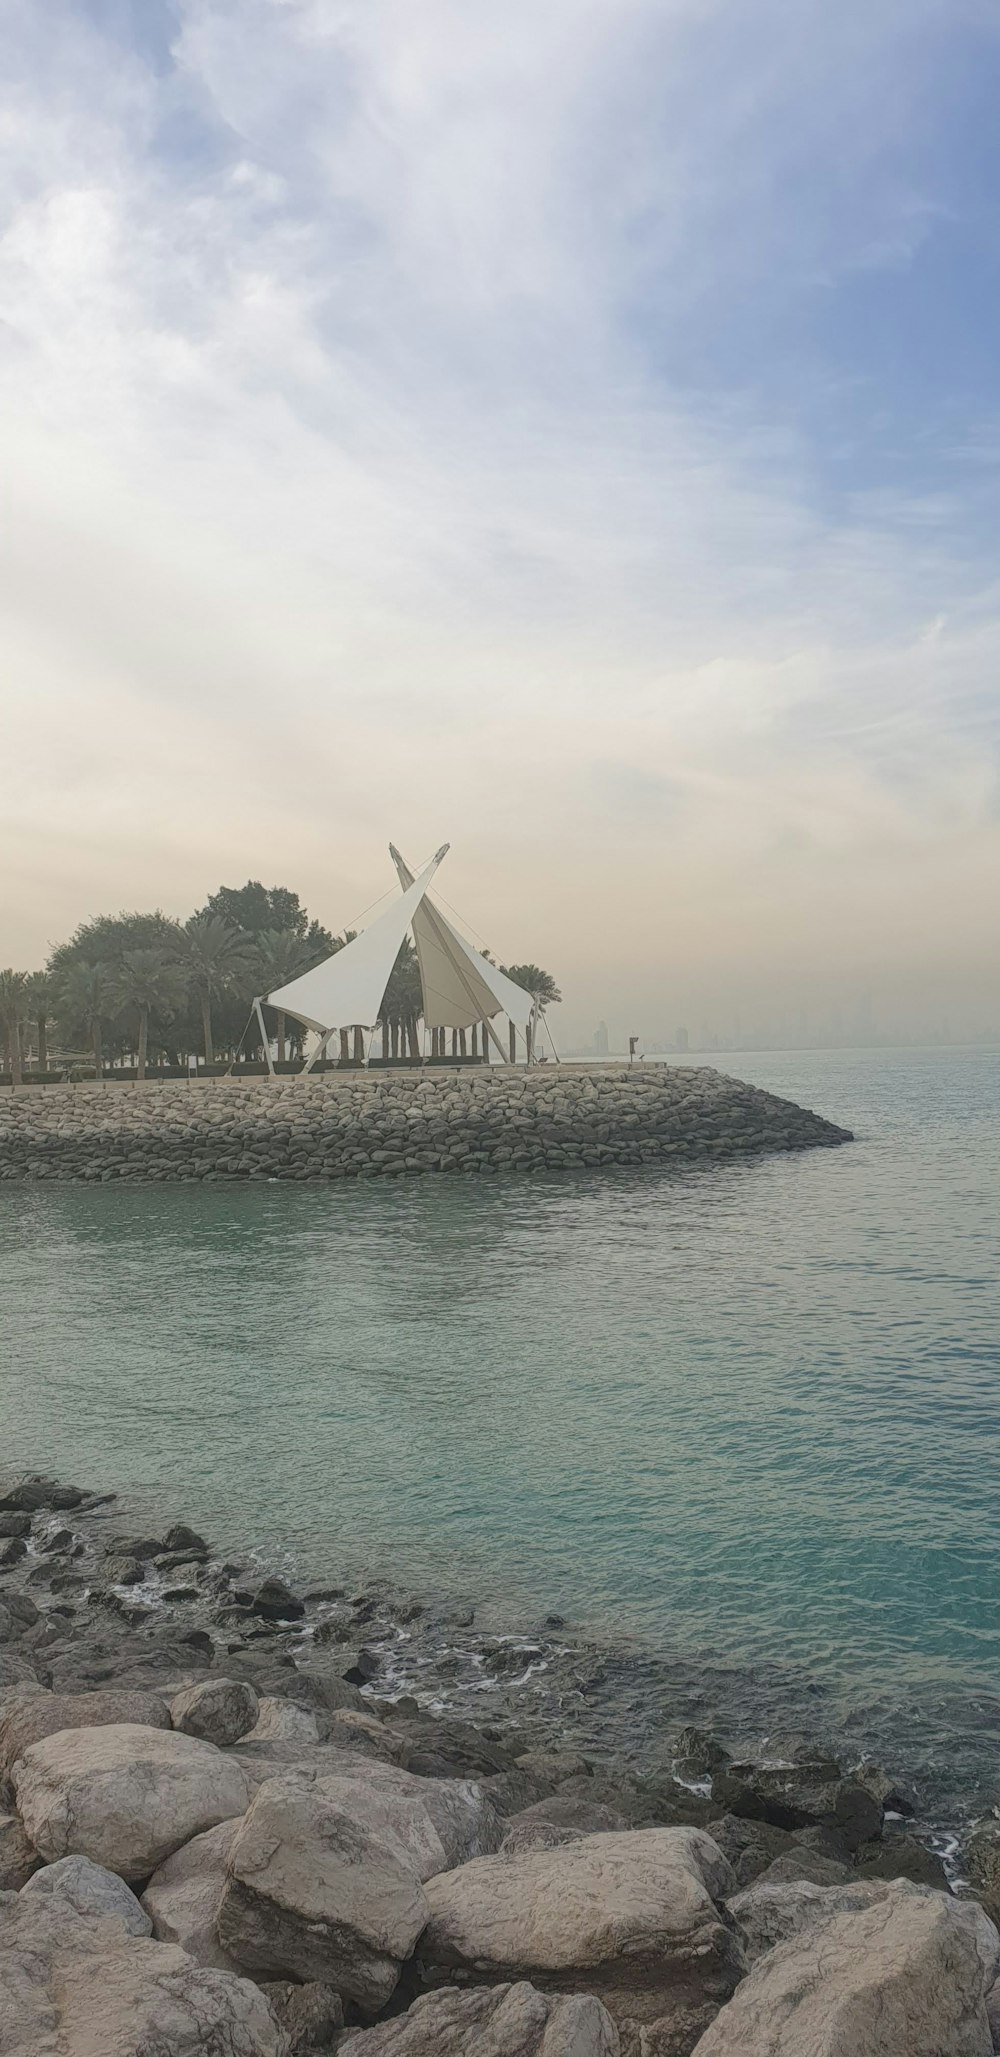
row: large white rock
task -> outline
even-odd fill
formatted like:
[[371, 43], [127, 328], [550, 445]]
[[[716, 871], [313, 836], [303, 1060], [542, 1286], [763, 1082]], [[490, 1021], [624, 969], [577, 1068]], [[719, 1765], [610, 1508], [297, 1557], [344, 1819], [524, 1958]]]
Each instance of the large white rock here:
[[155, 1871], [141, 1899], [156, 1939], [178, 1945], [200, 1965], [237, 1972], [238, 1967], [218, 1941], [217, 1927], [229, 1856], [241, 1822], [239, 1818], [223, 1823], [186, 1843]]
[[131, 1936], [119, 1921], [80, 1917], [60, 1897], [22, 1894], [0, 1903], [0, 2049], [5, 2057], [212, 2057], [283, 2057], [283, 2040], [267, 2001], [249, 1981], [195, 1966], [179, 1949]]
[[393, 1766], [371, 1762], [356, 1766], [346, 1777], [319, 1778], [322, 1791], [347, 1803], [346, 1787], [352, 1787], [350, 1804], [359, 1819], [367, 1819], [376, 1832], [389, 1827], [404, 1844], [422, 1879], [499, 1850], [506, 1826], [480, 1783], [472, 1780], [419, 1777]]
[[445, 1989], [420, 1997], [406, 2014], [346, 2038], [340, 2047], [343, 2057], [619, 2057], [620, 2043], [617, 2029], [601, 2002], [590, 1996], [542, 1994], [526, 1982], [464, 1992]]
[[0, 1720], [0, 1773], [8, 1773], [16, 1760], [32, 1745], [49, 1736], [66, 1730], [127, 1723], [168, 1730], [171, 1718], [163, 1698], [150, 1692], [117, 1689], [67, 1694], [33, 1688], [5, 1695]]
[[[696, 2046], [698, 2057], [991, 2057], [992, 2043], [985, 2001], [1000, 1949], [1000, 1939], [980, 1909], [939, 1892], [898, 1881], [826, 1890], [827, 1911], [816, 1911], [805, 1930], [762, 1956]], [[848, 1891], [866, 1895], [866, 1905], [842, 1906]]]
[[172, 1732], [126, 1724], [59, 1732], [33, 1745], [14, 1766], [12, 1777], [20, 1816], [30, 1840], [49, 1862], [70, 1854], [84, 1854], [129, 1881], [146, 1879], [176, 1848], [221, 1821], [244, 1813], [249, 1801], [249, 1786], [239, 1764], [200, 1740]]
[[417, 1951], [419, 1967], [425, 1982], [528, 1980], [540, 1989], [596, 1993], [616, 2019], [654, 2020], [666, 2013], [671, 2001], [728, 1996], [745, 1966], [740, 1946], [713, 1903], [733, 1890], [733, 1874], [721, 1851], [703, 1831], [687, 1828], [656, 1829], [595, 1835], [555, 1849], [483, 1858], [429, 1880], [425, 1888], [431, 1914]]
[[386, 2004], [426, 1922], [428, 1906], [419, 1878], [399, 1838], [377, 1833], [358, 1819], [358, 1810], [327, 1796], [314, 1780], [274, 1779], [261, 1788], [234, 1838], [218, 1922], [219, 1943], [237, 1961], [253, 1973], [326, 1982], [370, 2015]]

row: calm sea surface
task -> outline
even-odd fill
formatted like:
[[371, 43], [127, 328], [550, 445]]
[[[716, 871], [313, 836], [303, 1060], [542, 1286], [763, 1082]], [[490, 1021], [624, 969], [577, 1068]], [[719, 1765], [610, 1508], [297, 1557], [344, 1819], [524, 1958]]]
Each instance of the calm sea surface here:
[[721, 1057], [719, 1064], [855, 1128], [853, 1146], [731, 1168], [505, 1181], [432, 1179], [326, 1187], [0, 1188], [0, 1398], [3, 1460], [138, 1494], [235, 1548], [251, 1543], [316, 1575], [366, 1570], [505, 1603], [513, 1619], [556, 1608], [578, 1625], [760, 1676], [769, 1667], [788, 1673], [790, 1715], [800, 1690], [926, 1757], [952, 1751], [957, 1765], [995, 1743], [1000, 1701], [1000, 1054], [947, 1051]]

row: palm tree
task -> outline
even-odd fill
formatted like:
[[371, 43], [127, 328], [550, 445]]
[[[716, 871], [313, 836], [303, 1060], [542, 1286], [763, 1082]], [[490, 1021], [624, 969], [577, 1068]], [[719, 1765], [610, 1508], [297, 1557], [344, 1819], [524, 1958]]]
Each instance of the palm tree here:
[[533, 963], [498, 967], [504, 974], [535, 997], [538, 1001], [540, 1013], [544, 1014], [548, 1005], [561, 1003], [562, 995], [551, 975]]
[[[278, 990], [308, 968], [315, 955], [304, 939], [291, 929], [271, 929], [263, 932], [257, 940], [258, 957], [262, 991]], [[286, 1029], [285, 1012], [275, 1008], [278, 1063], [284, 1063], [286, 1054], [285, 1043]]]
[[124, 953], [115, 974], [113, 986], [114, 998], [119, 1008], [136, 1011], [138, 1022], [137, 1077], [140, 1081], [145, 1079], [150, 1014], [170, 1016], [183, 1004], [185, 989], [183, 973], [175, 960], [154, 949], [143, 949]]
[[91, 1042], [96, 1078], [101, 1081], [103, 1074], [103, 1027], [109, 1004], [108, 991], [110, 979], [109, 967], [104, 962], [90, 963], [81, 957], [68, 962], [56, 980], [56, 1013], [71, 1036], [83, 1031]]
[[205, 1061], [208, 1066], [215, 1061], [212, 1029], [212, 1000], [236, 989], [245, 988], [249, 998], [254, 968], [253, 944], [248, 937], [221, 916], [213, 913], [204, 913], [190, 917], [182, 932], [182, 963], [189, 989], [198, 999], [201, 1009]]
[[16, 1089], [22, 1085], [22, 1050], [21, 1039], [22, 1029], [29, 1017], [28, 974], [7, 968], [0, 971], [0, 1019], [3, 1025], [12, 1087]]
[[30, 1018], [35, 1024], [37, 1040], [37, 1065], [39, 1072], [46, 1072], [48, 1060], [47, 1035], [48, 1021], [53, 1011], [55, 1002], [55, 981], [50, 973], [40, 972], [30, 976], [28, 980], [28, 998]]
[[385, 990], [378, 1018], [383, 1027], [383, 1051], [385, 1055], [387, 1029], [391, 1030], [393, 1056], [399, 1055], [401, 1039], [404, 1052], [408, 1040], [411, 1056], [419, 1057], [418, 1021], [423, 1009], [423, 998], [418, 958], [413, 944], [407, 935], [401, 945]]

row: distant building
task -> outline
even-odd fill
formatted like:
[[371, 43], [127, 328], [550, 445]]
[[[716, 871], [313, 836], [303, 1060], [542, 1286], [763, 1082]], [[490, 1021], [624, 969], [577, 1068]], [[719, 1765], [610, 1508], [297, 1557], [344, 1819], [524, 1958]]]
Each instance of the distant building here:
[[675, 1047], [678, 1052], [687, 1052], [689, 1049], [689, 1035], [686, 1027], [678, 1027], [675, 1033]]
[[607, 1057], [609, 1053], [609, 1033], [606, 1023], [601, 1020], [593, 1036], [593, 1046], [594, 1054], [599, 1057]]

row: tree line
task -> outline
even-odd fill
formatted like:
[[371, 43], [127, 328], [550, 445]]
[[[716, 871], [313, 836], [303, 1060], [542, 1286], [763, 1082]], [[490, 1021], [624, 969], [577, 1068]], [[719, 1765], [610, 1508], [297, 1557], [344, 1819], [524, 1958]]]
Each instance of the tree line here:
[[[52, 951], [44, 971], [0, 970], [0, 1015], [7, 1071], [18, 1085], [29, 1053], [39, 1072], [47, 1070], [54, 1045], [78, 1058], [85, 1053], [98, 1078], [107, 1062], [133, 1057], [138, 1078], [145, 1078], [149, 1062], [179, 1066], [197, 1049], [208, 1067], [241, 1051], [250, 1060], [264, 1056], [258, 1026], [249, 1013], [254, 996], [277, 989], [352, 941], [355, 930], [337, 936], [309, 915], [292, 889], [249, 881], [242, 888], [221, 887], [183, 923], [160, 912], [95, 917]], [[417, 1052], [422, 999], [416, 952], [406, 937], [391, 973], [380, 1013], [385, 1050]], [[273, 1008], [263, 1012], [280, 1063], [302, 1052], [303, 1028]], [[546, 1005], [561, 998], [552, 977], [535, 965], [502, 967]], [[347, 1029], [341, 1030], [341, 1058], [349, 1057]]]

